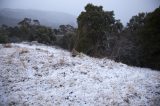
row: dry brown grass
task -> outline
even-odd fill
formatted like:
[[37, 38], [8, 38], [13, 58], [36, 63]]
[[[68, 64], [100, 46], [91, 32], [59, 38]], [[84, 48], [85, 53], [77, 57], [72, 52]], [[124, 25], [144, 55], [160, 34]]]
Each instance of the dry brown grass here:
[[23, 68], [26, 68], [26, 66], [23, 60], [20, 59], [21, 65], [22, 63]]
[[10, 57], [8, 57], [7, 64], [12, 64], [12, 58]]
[[3, 47], [7, 48], [11, 48], [12, 47], [11, 43], [5, 43], [7, 44], [3, 44]]
[[19, 50], [19, 54], [29, 53], [27, 52], [29, 52], [27, 48], [22, 48]]
[[63, 58], [59, 60], [59, 64], [62, 65], [66, 64], [65, 63], [65, 62], [64, 58]]

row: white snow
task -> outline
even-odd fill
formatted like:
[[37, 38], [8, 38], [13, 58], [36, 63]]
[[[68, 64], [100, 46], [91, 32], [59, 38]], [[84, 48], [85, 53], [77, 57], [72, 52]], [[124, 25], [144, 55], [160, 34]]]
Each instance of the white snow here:
[[[27, 43], [19, 43], [13, 44], [11, 48], [5, 48], [0, 44], [0, 106], [6, 106], [10, 105], [21, 106], [82, 106], [145, 106], [160, 106], [160, 71], [156, 71], [149, 69], [135, 67], [131, 67], [121, 63], [117, 63], [108, 59], [102, 59], [92, 58], [87, 56], [83, 54], [80, 56], [74, 57], [67, 51], [54, 47], [42, 45], [30, 45]], [[25, 49], [28, 52], [21, 52]]]

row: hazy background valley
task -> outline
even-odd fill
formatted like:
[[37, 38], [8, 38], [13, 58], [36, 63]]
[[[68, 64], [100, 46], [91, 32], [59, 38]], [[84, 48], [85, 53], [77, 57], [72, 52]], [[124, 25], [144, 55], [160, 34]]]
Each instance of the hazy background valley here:
[[27, 9], [29, 10], [21, 9], [15, 9], [3, 8], [5, 9], [0, 9], [0, 25], [4, 24], [10, 26], [16, 26], [18, 22], [19, 22], [25, 18], [26, 17], [33, 19], [37, 19], [41, 22], [41, 26], [42, 25], [48, 26], [54, 28], [58, 28], [59, 26], [64, 24], [65, 25], [69, 24], [75, 27], [77, 27], [76, 18], [76, 16], [61, 12], [47, 11], [37, 10]]
[[16, 22], [21, 19], [22, 20], [26, 16], [29, 18], [35, 18], [39, 19], [42, 24], [52, 26], [56, 26], [60, 24], [70, 24], [74, 26], [76, 25], [76, 19], [80, 13], [84, 10], [84, 6], [88, 3], [91, 3], [95, 5], [99, 5], [103, 6], [104, 10], [107, 11], [114, 11], [115, 15], [115, 18], [120, 19], [124, 26], [127, 24], [132, 16], [137, 14], [140, 12], [150, 12], [160, 5], [160, 1], [158, 0], [136, 0], [132, 1], [126, 0], [98, 0], [100, 1], [94, 0], [83, 0], [79, 1], [71, 0], [67, 1], [63, 0], [47, 0], [43, 1], [35, 0], [0, 0], [0, 11], [1, 9], [0, 15], [1, 21], [0, 19], [0, 24], [6, 23], [7, 24], [11, 23], [11, 25], [15, 25]]

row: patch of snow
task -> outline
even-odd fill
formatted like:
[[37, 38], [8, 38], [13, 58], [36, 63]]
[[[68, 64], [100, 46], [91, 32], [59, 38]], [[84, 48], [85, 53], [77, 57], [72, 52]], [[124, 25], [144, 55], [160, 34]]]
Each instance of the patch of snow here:
[[[52, 46], [48, 46], [40, 44], [38, 45], [29, 45], [29, 43], [15, 43], [17, 44], [12, 44], [12, 48], [7, 48], [1, 47], [0, 50], [0, 105], [4, 106], [13, 105], [20, 106], [24, 105], [43, 106], [51, 106], [55, 105], [68, 106], [68, 105], [83, 106], [83, 105], [88, 106], [92, 105], [99, 106], [118, 106], [116, 105], [125, 106], [140, 106], [138, 105], [147, 106], [160, 106], [160, 72], [145, 68], [131, 67], [121, 63], [117, 63], [111, 60], [107, 59], [102, 59], [92, 58], [85, 55], [78, 57], [72, 57], [69, 52]], [[24, 49], [22, 48], [28, 49], [28, 52], [24, 53], [20, 53], [20, 49]]]

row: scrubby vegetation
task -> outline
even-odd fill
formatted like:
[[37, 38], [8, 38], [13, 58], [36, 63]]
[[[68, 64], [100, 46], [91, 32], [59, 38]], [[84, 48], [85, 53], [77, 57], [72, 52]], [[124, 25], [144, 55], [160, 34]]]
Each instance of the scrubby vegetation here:
[[106, 56], [107, 51], [110, 47], [111, 46], [109, 41], [108, 41], [113, 35], [113, 37], [117, 35], [117, 34], [114, 35], [113, 33], [118, 33], [122, 31], [123, 26], [120, 22], [120, 21], [115, 19], [114, 16], [114, 12], [112, 11], [104, 11], [102, 6], [95, 6], [91, 4], [88, 4], [85, 8], [85, 12], [82, 12], [78, 18], [77, 20], [78, 22], [78, 44], [76, 45], [76, 49], [79, 51], [86, 53], [93, 56]]
[[160, 30], [159, 32], [160, 26], [160, 19], [157, 17], [160, 17], [160, 8], [157, 8], [154, 12], [150, 13], [140, 13], [137, 15], [132, 17], [127, 25], [127, 26], [120, 34], [119, 40], [117, 41], [117, 45], [115, 46], [114, 53], [113, 55], [115, 60], [123, 62], [130, 65], [145, 67], [149, 67], [155, 69], [160, 69]]
[[37, 41], [41, 43], [52, 45], [57, 45], [63, 48], [71, 51], [73, 49], [95, 57], [107, 57], [116, 61], [119, 61], [131, 65], [135, 66], [148, 67], [160, 70], [160, 17], [160, 7], [154, 11], [150, 13], [140, 13], [137, 15], [132, 17], [125, 28], [122, 24], [119, 19], [115, 19], [113, 11], [104, 11], [102, 6], [95, 6], [92, 4], [86, 4], [85, 11], [81, 12], [81, 13], [77, 19], [78, 27], [77, 29], [70, 25], [61, 25], [56, 29], [49, 28], [51, 27], [42, 26], [38, 20], [32, 20], [29, 18], [25, 18], [15, 27], [9, 27], [3, 24], [0, 28], [0, 43], [14, 42], [29, 41]]
[[137, 15], [132, 17], [126, 27], [123, 28], [123, 26], [120, 20], [116, 20], [114, 17], [114, 13], [112, 12], [102, 10], [104, 9], [100, 6], [95, 6], [91, 4], [88, 4], [85, 8], [86, 11], [81, 13], [77, 20], [78, 20], [78, 43], [76, 47], [78, 51], [81, 51], [95, 57], [103, 57], [107, 56], [107, 57], [115, 60], [121, 62], [131, 65], [145, 67], [149, 67], [155, 69], [160, 69], [160, 31], [159, 33], [160, 25], [160, 19], [157, 17], [160, 17], [160, 8], [157, 8], [154, 12], [150, 13], [140, 13]]

